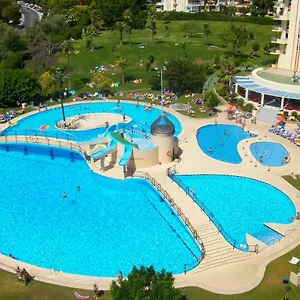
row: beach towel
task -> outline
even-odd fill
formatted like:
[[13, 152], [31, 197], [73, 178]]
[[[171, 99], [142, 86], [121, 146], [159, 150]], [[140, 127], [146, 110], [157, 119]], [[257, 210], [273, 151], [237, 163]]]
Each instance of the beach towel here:
[[83, 296], [76, 292], [74, 292], [74, 295], [79, 299], [87, 299], [90, 297], [88, 296]]
[[300, 261], [298, 258], [294, 257], [292, 257], [292, 259], [288, 262], [295, 265]]

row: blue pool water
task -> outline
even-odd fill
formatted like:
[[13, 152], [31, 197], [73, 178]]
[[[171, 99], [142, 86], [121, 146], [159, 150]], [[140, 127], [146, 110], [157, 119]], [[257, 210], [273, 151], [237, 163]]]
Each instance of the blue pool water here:
[[[207, 125], [199, 128], [196, 136], [198, 144], [200, 148], [204, 153], [213, 158], [222, 161], [234, 164], [238, 164], [242, 162], [242, 160], [238, 152], [237, 147], [238, 143], [244, 139], [250, 138], [249, 133], [245, 132], [243, 128], [233, 125], [215, 124]], [[213, 149], [209, 152], [209, 148]]]
[[[282, 166], [286, 165], [285, 157], [288, 157], [289, 155], [288, 151], [280, 144], [279, 143], [267, 142], [257, 142], [251, 144], [250, 147], [251, 152], [254, 157], [258, 162], [264, 166], [269, 166], [273, 167]], [[262, 162], [260, 159], [262, 156]]]
[[[38, 145], [6, 143], [0, 145], [1, 198], [0, 203], [0, 253], [11, 254], [19, 260], [38, 266], [77, 274], [115, 277], [121, 269], [126, 276], [134, 265], [153, 266], [159, 270], [163, 268], [176, 274], [184, 272], [184, 263], [195, 267], [197, 258], [202, 255], [198, 246], [179, 218], [172, 211], [168, 205], [148, 182], [142, 179], [118, 180], [104, 177], [92, 172], [83, 157], [76, 152], [58, 148]], [[66, 200], [61, 196], [64, 191], [67, 195]], [[81, 191], [76, 190], [79, 184]]]
[[296, 216], [296, 210], [294, 205], [288, 196], [276, 188], [268, 184], [252, 179], [244, 177], [221, 175], [179, 175], [175, 174], [170, 176], [182, 187], [188, 187], [194, 190], [197, 204], [201, 207], [205, 207], [204, 211], [209, 213], [213, 221], [216, 220], [222, 227], [226, 234], [225, 237], [232, 245], [236, 239], [236, 246], [242, 250], [247, 250], [244, 245], [246, 245], [246, 235], [247, 233], [267, 244], [271, 244], [283, 237], [263, 224], [265, 223], [273, 223], [288, 224], [292, 222], [288, 220], [291, 216]]
[[[62, 120], [62, 112], [60, 107], [57, 108], [52, 109], [31, 115], [21, 120], [14, 126], [10, 127], [3, 132], [2, 135], [33, 135], [53, 137], [78, 141], [84, 142], [99, 138], [107, 129], [104, 127], [88, 130], [62, 130], [56, 129], [55, 124]], [[125, 129], [138, 131], [150, 134], [150, 126], [157, 118], [161, 113], [161, 109], [153, 108], [149, 111], [144, 111], [145, 106], [140, 104], [137, 108], [134, 104], [126, 103], [122, 103], [118, 107], [116, 102], [94, 102], [96, 103], [78, 104], [65, 106], [65, 112], [66, 118], [79, 115], [91, 113], [105, 113], [124, 114], [130, 117], [133, 121], [123, 125]], [[175, 136], [177, 136], [181, 133], [182, 129], [181, 125], [178, 119], [172, 115], [167, 113], [167, 115], [170, 120], [175, 126]], [[47, 125], [50, 127], [46, 130], [39, 130], [43, 125]]]

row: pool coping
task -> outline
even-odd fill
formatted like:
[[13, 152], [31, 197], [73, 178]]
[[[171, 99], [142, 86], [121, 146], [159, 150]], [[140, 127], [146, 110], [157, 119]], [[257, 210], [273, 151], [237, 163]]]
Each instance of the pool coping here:
[[[187, 211], [187, 215], [193, 225], [197, 224], [198, 217], [204, 218], [199, 210], [194, 208], [192, 201], [188, 196], [181, 193], [170, 183], [165, 171], [167, 167], [176, 164], [182, 174], [187, 171], [191, 174], [218, 174], [244, 176], [268, 183], [278, 188], [289, 196], [293, 202], [297, 211], [300, 210], [300, 200], [299, 193], [283, 179], [279, 176], [297, 170], [296, 165], [289, 164], [280, 168], [275, 167], [268, 169], [260, 165], [254, 168], [248, 156], [241, 155], [242, 163], [234, 165], [212, 159], [204, 153], [198, 146], [195, 133], [199, 127], [213, 122], [215, 118], [205, 119], [196, 119], [190, 118], [164, 106], [164, 110], [173, 115], [181, 122], [182, 130], [178, 137], [180, 141], [183, 152], [182, 158], [186, 164], [176, 162], [171, 164], [152, 167], [144, 170], [156, 178], [173, 197], [174, 201], [183, 209]], [[201, 265], [185, 274], [175, 275], [175, 287], [197, 286], [216, 293], [227, 294], [235, 294], [248, 291], [258, 285], [263, 278], [267, 264], [300, 244], [300, 222], [294, 221], [295, 230], [280, 242], [268, 248], [258, 254], [254, 254], [243, 261], [235, 262], [215, 267], [201, 272]], [[17, 266], [24, 267], [35, 276], [37, 280], [54, 284], [85, 289], [92, 289], [92, 285], [96, 282], [101, 289], [109, 289], [111, 281], [116, 278], [106, 277], [94, 277], [63, 273], [41, 268], [15, 260], [0, 254], [0, 268], [13, 273]], [[263, 134], [269, 126], [261, 122], [254, 126], [261, 132], [260, 137], [265, 140], [269, 139], [273, 142], [277, 140], [288, 150], [285, 145], [287, 141], [269, 133]], [[122, 178], [122, 169], [116, 168], [104, 175], [116, 178]], [[226, 119], [225, 114], [219, 114], [218, 121], [224, 124], [236, 125]], [[299, 153], [295, 152], [297, 146], [289, 144], [294, 150], [289, 151], [293, 157], [300, 157]], [[245, 154], [245, 150], [239, 142], [238, 147], [239, 153]], [[193, 162], [200, 159], [202, 161], [202, 165], [197, 165]], [[74, 103], [93, 103], [97, 101], [82, 101]], [[90, 166], [93, 171], [97, 172], [94, 166]], [[204, 262], [209, 261], [209, 257], [204, 259]], [[246, 275], [241, 271], [246, 268]], [[121, 101], [133, 104], [132, 101]], [[28, 113], [19, 117], [27, 117]], [[29, 115], [39, 112], [33, 111]], [[115, 103], [115, 100], [108, 100]], [[272, 138], [267, 138], [267, 134]]]

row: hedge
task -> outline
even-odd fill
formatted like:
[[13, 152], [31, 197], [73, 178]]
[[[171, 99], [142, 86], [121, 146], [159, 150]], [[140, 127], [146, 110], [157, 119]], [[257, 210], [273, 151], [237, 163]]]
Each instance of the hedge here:
[[157, 12], [157, 19], [160, 20], [170, 21], [188, 20], [211, 21], [239, 22], [250, 23], [265, 25], [274, 25], [274, 20], [270, 17], [243, 16], [236, 16], [226, 15], [221, 13], [211, 12], [205, 12], [191, 13], [185, 12], [167, 11], [162, 12]]

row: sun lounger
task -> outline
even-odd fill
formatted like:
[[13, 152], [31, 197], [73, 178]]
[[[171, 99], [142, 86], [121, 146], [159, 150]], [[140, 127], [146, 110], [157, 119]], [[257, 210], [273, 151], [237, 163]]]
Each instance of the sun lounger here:
[[79, 292], [74, 292], [74, 295], [79, 299], [87, 299], [90, 297], [88, 296], [83, 296], [78, 293]]
[[300, 261], [300, 259], [296, 258], [297, 257], [292, 257], [292, 259], [288, 262], [295, 265], [299, 263], [298, 262]]

